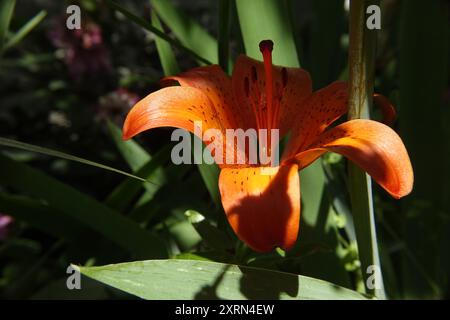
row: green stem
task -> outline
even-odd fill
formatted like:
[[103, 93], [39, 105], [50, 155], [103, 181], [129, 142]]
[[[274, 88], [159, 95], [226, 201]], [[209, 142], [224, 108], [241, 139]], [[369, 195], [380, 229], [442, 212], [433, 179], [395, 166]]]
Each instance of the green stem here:
[[[350, 7], [350, 36], [349, 59], [349, 119], [369, 118], [369, 109], [372, 101], [373, 89], [374, 66], [376, 42], [376, 30], [367, 30], [366, 25], [366, 19], [365, 14], [367, 6], [374, 3], [373, 1], [357, 0], [351, 0]], [[385, 298], [383, 281], [378, 250], [372, 194], [371, 179], [367, 174], [350, 162], [349, 169], [350, 194], [359, 254], [366, 293], [381, 299]], [[375, 266], [376, 272], [368, 272], [369, 266]]]

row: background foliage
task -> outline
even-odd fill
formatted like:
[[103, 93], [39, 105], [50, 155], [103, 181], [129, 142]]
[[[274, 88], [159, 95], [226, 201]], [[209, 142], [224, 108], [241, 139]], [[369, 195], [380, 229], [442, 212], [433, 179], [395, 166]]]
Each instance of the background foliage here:
[[[107, 279], [121, 280], [121, 274], [129, 278], [142, 264], [83, 269], [87, 275], [141, 297], [182, 298], [362, 298], [354, 291], [365, 292], [349, 195], [345, 159], [329, 153], [302, 173], [302, 215], [299, 241], [292, 251], [257, 254], [238, 241], [224, 218], [217, 189], [218, 169], [214, 166], [175, 166], [170, 161], [170, 129], [157, 129], [130, 142], [121, 141], [121, 127], [125, 114], [138, 99], [159, 88], [159, 78], [202, 64], [217, 63], [230, 72], [235, 57], [242, 52], [259, 59], [258, 41], [268, 38], [275, 40], [274, 63], [302, 67], [311, 73], [315, 88], [319, 88], [339, 78], [347, 80], [348, 10], [341, 0], [274, 0], [196, 1], [164, 0], [108, 1], [80, 0], [83, 28], [78, 34], [65, 29], [66, 7], [73, 2], [41, 0], [20, 1], [2, 0], [0, 4], [0, 195], [0, 298], [130, 298], [124, 293], [83, 277], [83, 290], [68, 291], [66, 287], [66, 270], [70, 263], [89, 267], [145, 259], [171, 259], [144, 263], [147, 283], [175, 288], [158, 297], [148, 290], [141, 294]], [[388, 96], [397, 108], [398, 116], [394, 129], [402, 136], [410, 154], [415, 174], [414, 192], [404, 200], [395, 201], [374, 184], [374, 205], [378, 239], [386, 296], [393, 299], [422, 298], [450, 298], [450, 166], [450, 129], [449, 0], [382, 0], [382, 30], [378, 32], [375, 65], [375, 91]], [[177, 267], [191, 270], [194, 285], [181, 296], [177, 288], [187, 286], [175, 271]], [[83, 158], [148, 179], [150, 183], [109, 171]], [[48, 155], [50, 151], [4, 139], [11, 139], [65, 152]], [[261, 278], [268, 282], [260, 296], [250, 289], [261, 283]], [[209, 272], [204, 276], [194, 272], [200, 267]], [[370, 117], [380, 119], [377, 109], [373, 109]], [[353, 290], [334, 289], [336, 285]], [[161, 279], [150, 278], [161, 273]]]

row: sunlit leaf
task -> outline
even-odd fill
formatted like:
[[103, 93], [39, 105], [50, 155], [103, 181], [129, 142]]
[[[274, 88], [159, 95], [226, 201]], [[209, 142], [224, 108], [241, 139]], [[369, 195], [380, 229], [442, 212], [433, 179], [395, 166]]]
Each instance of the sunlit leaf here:
[[203, 261], [181, 260], [156, 260], [142, 261], [97, 267], [75, 267], [83, 274], [106, 284], [144, 299], [323, 299], [364, 299], [364, 297], [356, 292], [340, 287], [324, 281], [292, 274], [242, 266]]
[[120, 153], [130, 167], [134, 172], [138, 171], [140, 168], [151, 160], [151, 157], [149, 153], [134, 140], [132, 139], [125, 141], [122, 138], [122, 130], [109, 120], [107, 122], [108, 128], [115, 144]]
[[[217, 49], [218, 49], [217, 41], [202, 28], [195, 20], [188, 16], [178, 8], [172, 4], [172, 1], [164, 0], [151, 0], [151, 6], [157, 11], [158, 16], [172, 31], [180, 42], [191, 51], [196, 53], [196, 57], [200, 62], [208, 64], [218, 63]], [[199, 59], [200, 56], [205, 58]]]
[[[169, 43], [157, 37], [155, 40], [158, 53], [164, 74], [167, 75], [174, 75], [180, 72], [178, 64], [175, 58], [175, 55]], [[153, 26], [159, 30], [163, 31], [162, 28], [161, 23], [155, 11], [152, 11], [151, 18], [151, 22]]]

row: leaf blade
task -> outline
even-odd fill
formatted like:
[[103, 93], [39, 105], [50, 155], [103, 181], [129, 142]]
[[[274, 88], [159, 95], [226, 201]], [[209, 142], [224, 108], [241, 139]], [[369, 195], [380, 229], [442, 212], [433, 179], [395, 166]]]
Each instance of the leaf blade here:
[[[197, 58], [200, 62], [208, 64], [214, 64], [218, 62], [218, 58], [217, 54], [218, 46], [217, 41], [198, 24], [178, 8], [173, 5], [170, 1], [164, 0], [151, 0], [151, 5], [156, 11], [159, 17], [172, 31], [182, 44], [197, 55]], [[205, 57], [202, 60], [198, 59], [199, 56]]]
[[[158, 53], [163, 70], [165, 76], [178, 74], [180, 71], [178, 64], [175, 58], [175, 55], [169, 43], [163, 41], [162, 39], [156, 38], [155, 41]], [[162, 31], [161, 23], [155, 11], [152, 11], [151, 16], [151, 22], [154, 27]]]
[[5, 44], [2, 49], [2, 51], [5, 51], [15, 46], [16, 45], [32, 31], [36, 26], [42, 22], [45, 17], [46, 17], [47, 13], [45, 10], [42, 10], [32, 18], [26, 23], [15, 33], [12, 36]]
[[85, 159], [62, 152], [26, 143], [15, 140], [0, 137], [0, 145], [10, 147], [42, 154], [60, 158], [81, 163], [117, 173], [138, 180], [142, 182], [145, 182], [152, 183], [140, 177], [134, 175], [112, 167], [105, 165], [89, 160]]
[[0, 49], [2, 49], [5, 41], [5, 38], [9, 29], [10, 22], [13, 14], [16, 1], [14, 0], [2, 0], [2, 2], [0, 2]]
[[261, 299], [364, 299], [364, 296], [352, 291], [321, 280], [292, 274], [242, 266], [197, 260], [183, 260], [171, 259], [169, 260], [155, 260], [141, 261], [96, 267], [83, 267], [73, 266], [84, 275], [145, 299]]

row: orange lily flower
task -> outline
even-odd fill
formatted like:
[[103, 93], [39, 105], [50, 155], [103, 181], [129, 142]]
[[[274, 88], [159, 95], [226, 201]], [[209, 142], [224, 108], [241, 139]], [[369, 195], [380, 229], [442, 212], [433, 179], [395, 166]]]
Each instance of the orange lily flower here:
[[[158, 127], [175, 127], [194, 132], [194, 121], [202, 121], [202, 130], [218, 129], [225, 135], [225, 129], [279, 129], [280, 139], [290, 131], [290, 138], [278, 165], [269, 169], [266, 165], [246, 163], [238, 165], [220, 164], [219, 186], [222, 204], [229, 222], [238, 237], [256, 251], [267, 252], [279, 247], [288, 250], [295, 244], [298, 235], [300, 214], [300, 184], [298, 171], [306, 167], [327, 151], [340, 153], [361, 167], [394, 198], [405, 196], [412, 190], [413, 173], [409, 157], [401, 139], [392, 129], [382, 123], [370, 120], [353, 120], [331, 127], [329, 126], [348, 111], [348, 85], [343, 82], [335, 82], [313, 93], [309, 73], [300, 68], [289, 68], [272, 65], [272, 41], [267, 40], [259, 43], [264, 62], [260, 62], [243, 55], [238, 56], [231, 78], [217, 65], [198, 67], [184, 73], [163, 79], [179, 82], [180, 86], [167, 87], [152, 93], [137, 103], [128, 114], [123, 127], [123, 139], [129, 139], [145, 130]], [[225, 149], [238, 148], [234, 143], [227, 143]], [[224, 141], [203, 141], [213, 145]]]

